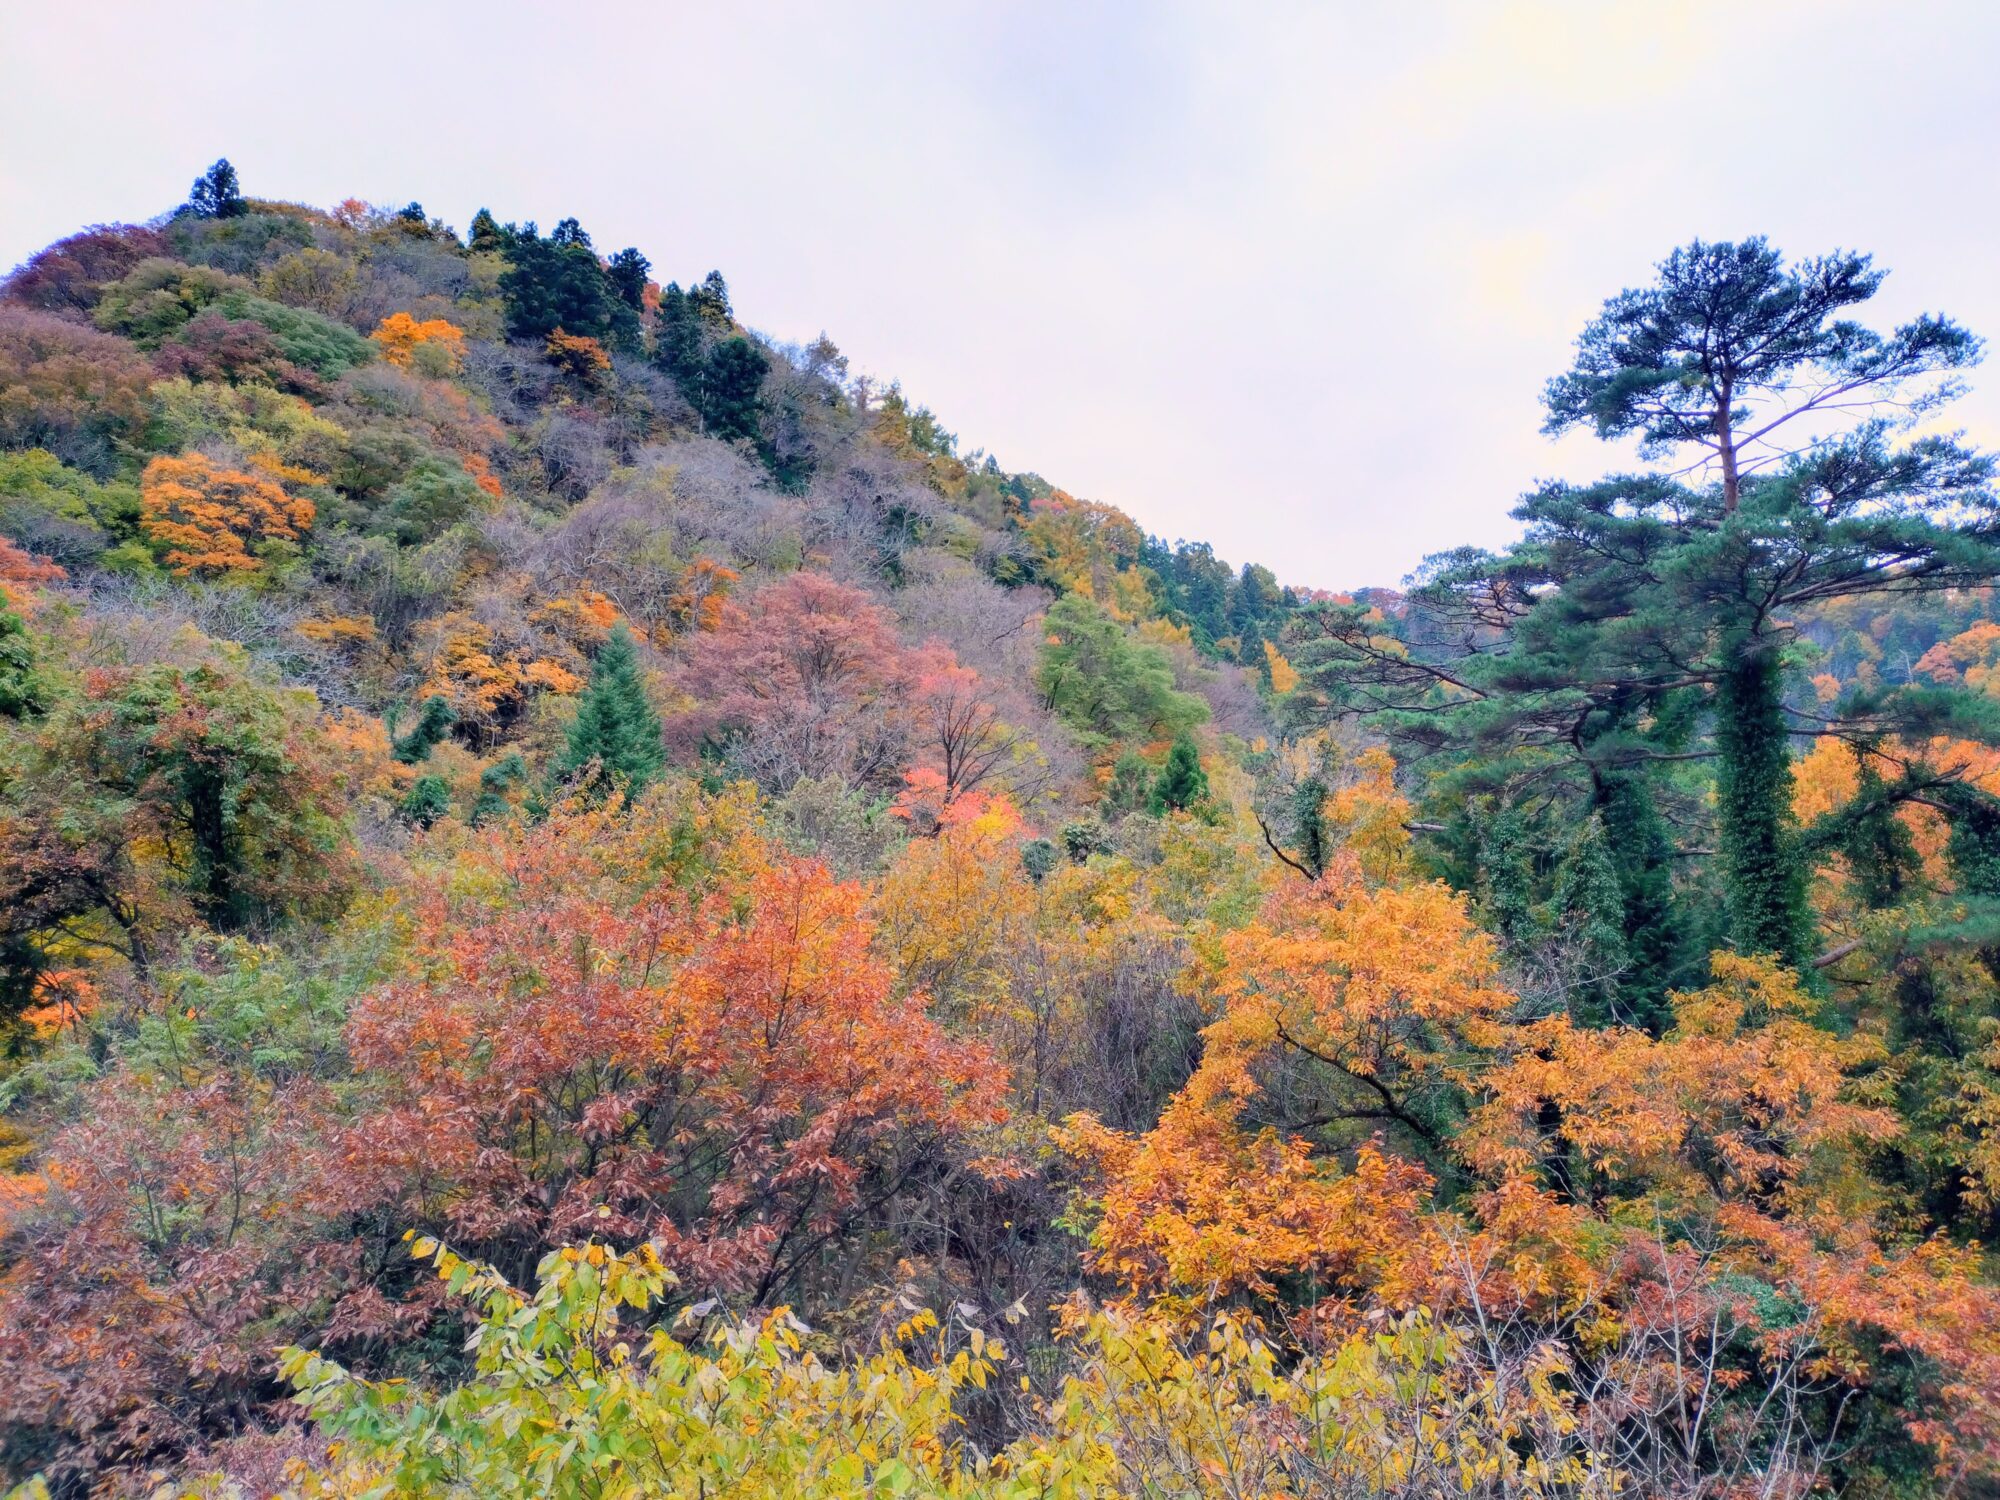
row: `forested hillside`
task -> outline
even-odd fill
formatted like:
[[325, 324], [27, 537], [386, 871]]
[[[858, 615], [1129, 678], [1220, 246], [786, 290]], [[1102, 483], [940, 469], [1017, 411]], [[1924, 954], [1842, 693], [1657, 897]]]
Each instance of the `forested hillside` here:
[[1549, 428], [1640, 440], [1641, 469], [1530, 493], [1511, 549], [1438, 551], [1406, 588], [1337, 595], [1180, 540], [971, 449], [910, 394], [859, 375], [827, 336], [797, 348], [759, 334], [719, 273], [480, 212], [462, 235], [416, 205], [319, 209], [246, 195], [223, 161], [169, 214], [78, 232], [0, 285], [0, 1477], [47, 1495], [1884, 1496], [2000, 1494], [2000, 946], [2000, 533], [1990, 463], [1938, 423], [1981, 346], [1943, 316], [1877, 329], [1866, 256], [1787, 260], [1761, 241], [1685, 247], [1604, 306], [1546, 392]]

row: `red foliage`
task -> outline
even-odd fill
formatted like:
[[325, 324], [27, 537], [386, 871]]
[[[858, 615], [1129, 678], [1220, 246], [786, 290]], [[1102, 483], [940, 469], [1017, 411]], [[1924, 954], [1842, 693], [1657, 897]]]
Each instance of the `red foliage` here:
[[288, 360], [268, 329], [252, 320], [233, 320], [211, 309], [197, 316], [155, 354], [155, 363], [164, 376], [182, 376], [195, 381], [225, 381], [231, 384], [263, 383], [306, 396], [324, 395], [325, 386], [315, 373]]
[[816, 573], [800, 572], [758, 592], [750, 600], [725, 604], [716, 628], [690, 637], [678, 677], [681, 686], [701, 703], [667, 723], [668, 739], [689, 753], [706, 744], [731, 748], [744, 768], [770, 784], [787, 785], [801, 777], [840, 774], [854, 781], [886, 783], [901, 769], [915, 728], [913, 696], [919, 679], [918, 661], [898, 642], [890, 615], [857, 589]]
[[156, 373], [150, 361], [127, 341], [27, 307], [0, 305], [0, 448], [44, 447], [71, 461], [103, 473], [118, 440], [135, 434], [146, 419], [148, 391]]
[[129, 225], [93, 226], [51, 245], [32, 257], [4, 283], [5, 298], [43, 311], [86, 313], [95, 305], [102, 287], [123, 277], [143, 259], [167, 254], [166, 239], [155, 230]]
[[627, 897], [589, 888], [578, 872], [602, 827], [583, 816], [552, 823], [492, 847], [503, 904], [474, 913], [442, 886], [427, 891], [416, 912], [424, 978], [387, 987], [355, 1008], [348, 1033], [355, 1060], [385, 1080], [377, 1106], [353, 1133], [350, 1158], [394, 1222], [429, 1225], [508, 1264], [529, 1266], [545, 1248], [588, 1233], [654, 1241], [691, 1283], [770, 1296], [910, 1176], [1002, 1113], [1003, 1074], [982, 1046], [950, 1039], [928, 1014], [923, 994], [898, 994], [891, 969], [873, 954], [863, 888], [835, 882], [818, 863], [788, 862], [752, 874], [746, 886], [697, 898], [666, 882]]

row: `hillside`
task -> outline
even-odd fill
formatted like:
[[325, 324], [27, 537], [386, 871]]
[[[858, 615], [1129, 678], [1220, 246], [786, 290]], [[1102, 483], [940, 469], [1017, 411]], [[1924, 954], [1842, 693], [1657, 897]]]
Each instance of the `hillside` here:
[[790, 347], [759, 334], [721, 275], [594, 244], [584, 228], [247, 197], [225, 161], [158, 219], [86, 229], [29, 259], [0, 291], [0, 1478], [81, 1494], [1979, 1495], [2000, 1483], [2000, 1285], [1984, 1245], [2000, 1227], [2000, 548], [1989, 460], [1889, 413], [1933, 409], [1980, 349], [1944, 318], [1868, 333], [1866, 258], [1787, 263], [1759, 241], [1674, 252], [1655, 287], [1612, 300], [1549, 391], [1550, 424], [1645, 438], [1657, 467], [1526, 496], [1513, 549], [1439, 551], [1407, 588], [1338, 596], [1177, 539], [962, 443], [915, 397], [858, 375], [830, 338]]

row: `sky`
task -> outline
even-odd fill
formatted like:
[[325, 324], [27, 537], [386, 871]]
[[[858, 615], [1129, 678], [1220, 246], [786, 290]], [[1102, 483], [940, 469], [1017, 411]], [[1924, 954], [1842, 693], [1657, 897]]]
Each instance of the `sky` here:
[[[415, 199], [462, 230], [480, 205], [506, 220], [579, 218], [602, 251], [637, 244], [664, 281], [724, 270], [740, 318], [781, 342], [829, 334], [863, 372], [900, 381], [972, 449], [1124, 509], [1155, 535], [1208, 541], [1230, 562], [1263, 561], [1288, 582], [1337, 588], [1396, 583], [1429, 552], [1511, 538], [1510, 505], [1539, 478], [1586, 478], [1634, 460], [1588, 436], [1542, 437], [1539, 394], [1598, 305], [1687, 239], [1765, 235], [1791, 255], [1862, 249], [1893, 272], [1876, 304], [1884, 322], [1932, 309], [2000, 337], [2000, 7], [1987, 0], [1679, 0], [1352, 0], [1315, 4], [1039, 3], [555, 4], [345, 0], [340, 6], [0, 0], [0, 267], [89, 222], [143, 219], [181, 202], [196, 172], [226, 153], [251, 194], [329, 205], [351, 196], [395, 207]], [[1952, 416], [1975, 439], [2000, 447], [2000, 357]]]

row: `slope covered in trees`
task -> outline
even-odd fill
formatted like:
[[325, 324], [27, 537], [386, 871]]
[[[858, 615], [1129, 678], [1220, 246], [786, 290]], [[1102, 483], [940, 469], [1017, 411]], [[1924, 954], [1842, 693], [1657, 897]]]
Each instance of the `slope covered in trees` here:
[[463, 237], [423, 212], [261, 200], [219, 162], [171, 215], [84, 231], [34, 256], [0, 294], [0, 1473], [56, 1494], [541, 1495], [1982, 1495], [2000, 1483], [2000, 1280], [1984, 1249], [2000, 1212], [2000, 634], [1990, 462], [1927, 425], [1979, 348], [1943, 317], [1873, 330], [1865, 256], [1789, 263], [1762, 242], [1689, 246], [1606, 306], [1547, 395], [1550, 425], [1643, 437], [1648, 470], [1529, 495], [1515, 548], [1443, 553], [1406, 591], [1337, 598], [1216, 557], [961, 446], [931, 411], [856, 374], [829, 339], [785, 347], [742, 322], [720, 273], [659, 285], [649, 255], [479, 213]]

